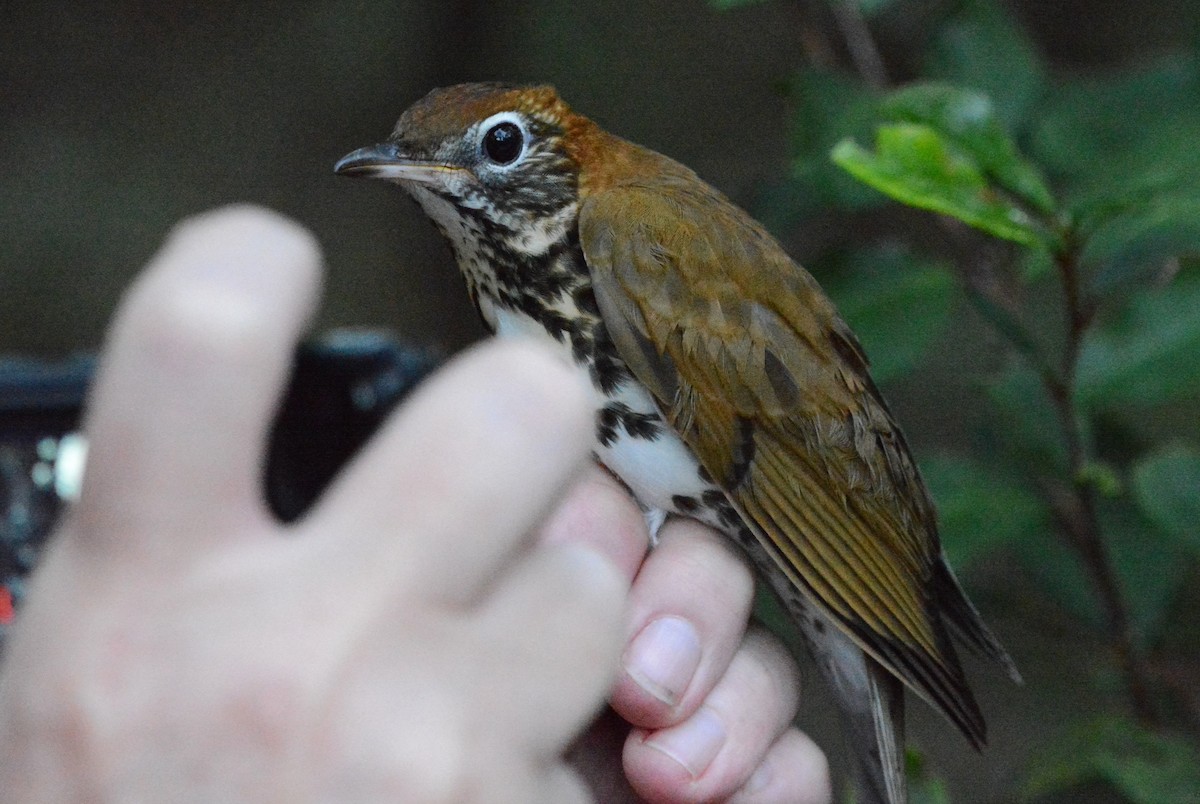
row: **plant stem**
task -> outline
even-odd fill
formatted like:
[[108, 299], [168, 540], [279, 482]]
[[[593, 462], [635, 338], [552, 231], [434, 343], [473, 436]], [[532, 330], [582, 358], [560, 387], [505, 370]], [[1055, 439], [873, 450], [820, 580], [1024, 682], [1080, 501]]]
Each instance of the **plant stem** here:
[[1043, 373], [1043, 380], [1057, 410], [1068, 453], [1069, 466], [1072, 476], [1070, 510], [1064, 513], [1063, 524], [1070, 534], [1073, 547], [1092, 576], [1105, 614], [1115, 656], [1124, 680], [1135, 716], [1146, 726], [1154, 725], [1157, 720], [1148, 691], [1147, 674], [1136, 647], [1127, 606], [1120, 589], [1108, 550], [1104, 542], [1097, 512], [1094, 488], [1083, 479], [1092, 457], [1075, 412], [1075, 389], [1076, 371], [1084, 336], [1094, 316], [1094, 305], [1084, 297], [1075, 249], [1070, 237], [1056, 257], [1056, 264], [1062, 284], [1067, 322], [1067, 340], [1061, 374], [1057, 378]]
[[844, 39], [851, 59], [857, 72], [870, 85], [877, 90], [887, 87], [890, 83], [881, 53], [855, 0], [832, 0], [831, 5], [834, 16]]

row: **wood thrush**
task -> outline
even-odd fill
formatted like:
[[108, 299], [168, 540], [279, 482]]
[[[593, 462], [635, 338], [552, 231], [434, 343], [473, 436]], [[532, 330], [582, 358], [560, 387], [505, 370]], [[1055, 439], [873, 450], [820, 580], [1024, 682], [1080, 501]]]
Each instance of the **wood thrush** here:
[[868, 372], [868, 361], [854, 335], [816, 283], [758, 223], [687, 168], [659, 154], [614, 136], [569, 109], [551, 88], [471, 84], [435, 90], [406, 111], [386, 142], [355, 151], [337, 162], [337, 173], [393, 180], [413, 196], [448, 241], [485, 323], [499, 335], [533, 335], [550, 341], [591, 378], [596, 408], [596, 457], [627, 484], [654, 523], [667, 515], [694, 517], [724, 532], [741, 547], [793, 617], [839, 702], [856, 760], [860, 802], [904, 802], [903, 683], [952, 721], [977, 749], [985, 743], [985, 724], [949, 638], [950, 632], [1018, 677], [1014, 665], [961, 589], [940, 548], [934, 507], [898, 426]]

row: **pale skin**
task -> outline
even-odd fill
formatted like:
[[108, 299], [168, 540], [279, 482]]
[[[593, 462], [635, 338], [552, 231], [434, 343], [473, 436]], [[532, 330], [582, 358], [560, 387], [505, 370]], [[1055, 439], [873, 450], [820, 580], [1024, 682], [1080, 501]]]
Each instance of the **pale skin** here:
[[[5, 801], [411, 802], [828, 802], [832, 798], [825, 757], [791, 724], [800, 695], [797, 667], [776, 639], [747, 625], [753, 586], [747, 566], [714, 533], [693, 522], [668, 522], [653, 552], [639, 510], [617, 482], [587, 461], [591, 424], [580, 381], [553, 357], [530, 345], [489, 343], [452, 362], [394, 416], [302, 521], [287, 527], [271, 519], [258, 493], [262, 447], [291, 353], [320, 296], [320, 257], [313, 238], [299, 226], [264, 210], [239, 206], [210, 213], [180, 225], [127, 295], [110, 333], [86, 425], [92, 448], [83, 497], [66, 518], [37, 573], [0, 671], [0, 783]], [[613, 709], [595, 721], [606, 697]]]

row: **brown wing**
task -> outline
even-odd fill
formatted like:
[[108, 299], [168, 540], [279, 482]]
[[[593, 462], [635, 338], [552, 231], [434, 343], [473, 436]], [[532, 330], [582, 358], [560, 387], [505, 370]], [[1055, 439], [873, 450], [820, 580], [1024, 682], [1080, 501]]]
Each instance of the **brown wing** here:
[[935, 607], [933, 580], [940, 556], [931, 504], [902, 436], [867, 372], [866, 360], [856, 340], [817, 285], [758, 224], [713, 189], [666, 174], [651, 182], [617, 184], [588, 197], [580, 211], [580, 238], [609, 335], [634, 375], [652, 391], [666, 416], [750, 524], [761, 544], [795, 585], [805, 591], [869, 653], [957, 724], [974, 743], [982, 742], [984, 725]]

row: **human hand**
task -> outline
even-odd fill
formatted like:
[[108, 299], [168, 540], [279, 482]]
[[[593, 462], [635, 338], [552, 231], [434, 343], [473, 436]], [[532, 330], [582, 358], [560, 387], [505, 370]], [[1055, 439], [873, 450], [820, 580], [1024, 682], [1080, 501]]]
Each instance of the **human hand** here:
[[86, 424], [91, 450], [82, 498], [69, 513], [35, 576], [0, 675], [0, 783], [6, 801], [583, 801], [588, 795], [560, 754], [595, 712], [611, 682], [619, 647], [624, 581], [595, 551], [564, 544], [534, 544], [529, 535], [585, 459], [591, 431], [582, 386], [557, 362], [529, 346], [487, 346], [464, 357], [426, 385], [344, 471], [307, 517], [290, 528], [270, 519], [259, 493], [264, 435], [287, 372], [287, 357], [315, 303], [319, 282], [318, 250], [303, 230], [264, 211], [242, 208], [215, 212], [180, 226], [127, 297], [109, 337]]
[[575, 746], [571, 756], [603, 803], [728, 801], [743, 804], [830, 802], [833, 795], [825, 756], [809, 738], [790, 724], [798, 706], [799, 680], [795, 662], [775, 637], [748, 625], [754, 583], [748, 567], [722, 536], [692, 520], [669, 520], [660, 532], [660, 544], [647, 554], [648, 536], [643, 518], [625, 489], [606, 471], [594, 466], [571, 490], [543, 530], [546, 540], [584, 542], [608, 556], [632, 582], [621, 674], [612, 693], [612, 708]]
[[[318, 258], [307, 235], [263, 212], [243, 209], [214, 213], [180, 229], [132, 292], [114, 329], [89, 419], [92, 453], [84, 498], [71, 513], [39, 571], [0, 678], [0, 787], [10, 801], [118, 798], [221, 800], [582, 800], [586, 794], [558, 757], [599, 701], [615, 665], [620, 582], [592, 551], [603, 553], [633, 583], [624, 676], [617, 683], [613, 704], [637, 730], [606, 720], [608, 742], [597, 729], [574, 750], [602, 802], [615, 802], [620, 779], [651, 801], [796, 801], [804, 789], [828, 801], [828, 778], [820, 751], [787, 724], [796, 705], [795, 669], [781, 647], [759, 633], [744, 637], [751, 586], [748, 571], [714, 534], [693, 523], [669, 523], [648, 559], [642, 516], [615, 480], [594, 468], [572, 488], [534, 545], [525, 536], [572, 474], [589, 434], [579, 394], [558, 366], [524, 347], [471, 355], [422, 391], [335, 483], [311, 515], [292, 528], [273, 523], [262, 508], [257, 477], [264, 434], [294, 340], [316, 299]], [[667, 626], [667, 645], [651, 650], [638, 635], [664, 620], [693, 624], [694, 642]], [[707, 763], [686, 754], [688, 724], [699, 724]], [[597, 765], [614, 734], [625, 755]], [[757, 768], [766, 785], [736, 792]], [[725, 730], [719, 746], [711, 739], [714, 714]], [[655, 684], [644, 660], [667, 671]]]

